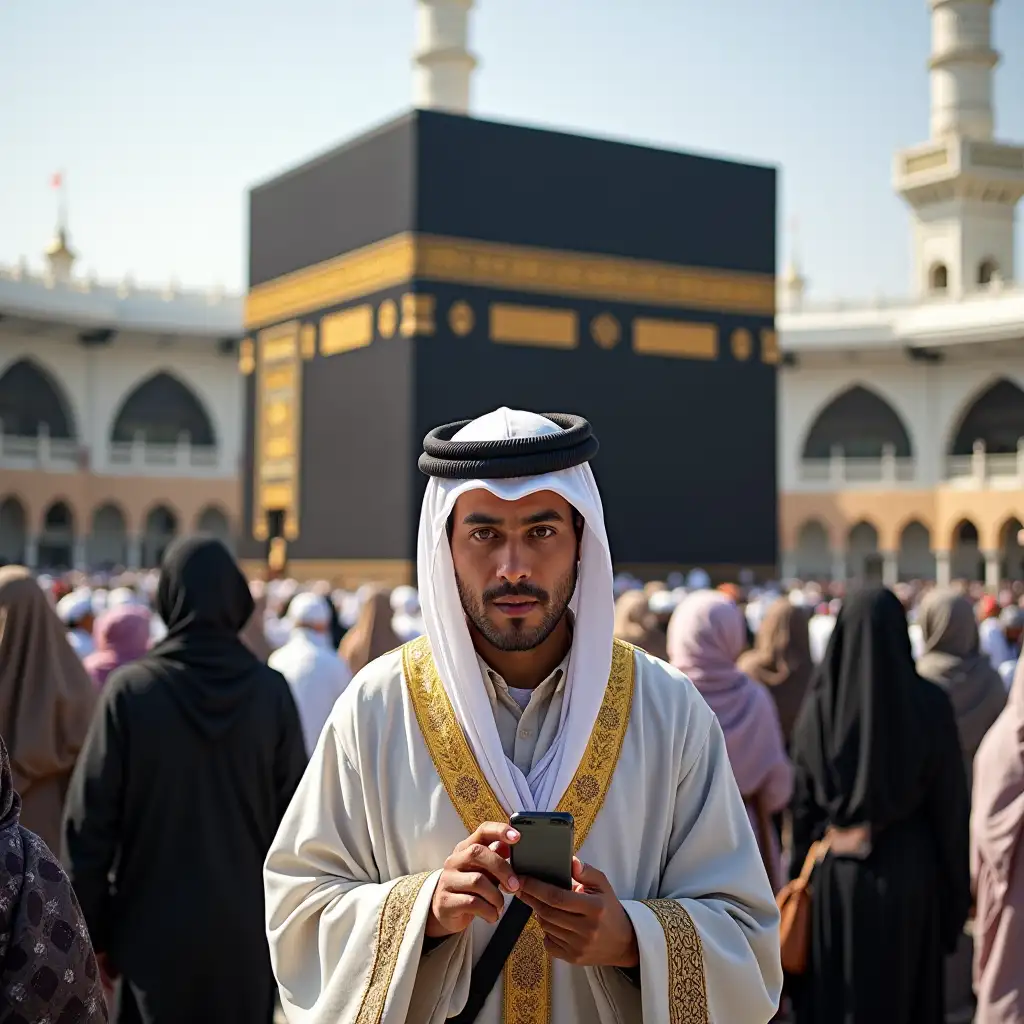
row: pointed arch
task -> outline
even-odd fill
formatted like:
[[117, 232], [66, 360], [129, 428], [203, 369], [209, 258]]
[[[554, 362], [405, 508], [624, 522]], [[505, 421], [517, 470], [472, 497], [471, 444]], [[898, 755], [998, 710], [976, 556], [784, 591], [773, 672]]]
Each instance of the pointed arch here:
[[114, 502], [109, 502], [93, 510], [91, 525], [91, 531], [88, 543], [89, 561], [92, 566], [108, 568], [127, 564], [127, 519], [122, 508]]
[[839, 393], [819, 411], [806, 434], [802, 450], [802, 459], [828, 459], [834, 447], [839, 447], [847, 457], [880, 458], [886, 446], [892, 445], [898, 458], [912, 458], [913, 449], [909, 433], [902, 419], [890, 403], [876, 392], [860, 384], [856, 384]]
[[797, 547], [793, 554], [794, 566], [797, 576], [809, 579], [825, 579], [831, 575], [832, 564], [831, 540], [828, 525], [816, 516], [802, 522], [797, 533]]
[[948, 452], [952, 456], [971, 455], [975, 442], [982, 441], [988, 454], [1007, 454], [1016, 453], [1020, 439], [1024, 438], [1024, 390], [1015, 382], [1004, 377], [993, 381], [976, 394], [962, 414], [952, 435]]
[[898, 572], [900, 580], [925, 579], [934, 579], [936, 564], [932, 549], [931, 532], [926, 524], [919, 519], [914, 518], [906, 522], [899, 531]]
[[0, 375], [0, 421], [4, 433], [21, 437], [33, 437], [39, 435], [41, 426], [45, 426], [52, 438], [71, 439], [77, 435], [70, 403], [63, 388], [54, 376], [32, 359], [23, 358], [15, 361]]
[[137, 385], [123, 401], [113, 421], [111, 440], [115, 443], [131, 443], [140, 435], [146, 444], [176, 444], [182, 434], [187, 434], [192, 445], [213, 447], [217, 442], [212, 420], [203, 403], [193, 390], [175, 376], [165, 371], [160, 371]]
[[1001, 525], [998, 531], [1001, 568], [1001, 578], [1005, 580], [1018, 581], [1024, 578], [1024, 524], [1019, 517], [1012, 515], [1005, 520]]
[[230, 541], [231, 533], [230, 518], [223, 508], [216, 504], [212, 504], [204, 507], [197, 515], [195, 521], [195, 528], [197, 532], [216, 537], [226, 543]]
[[160, 503], [150, 508], [145, 516], [143, 542], [143, 565], [148, 568], [158, 567], [161, 563], [164, 552], [178, 533], [180, 520], [176, 511], [167, 503]]
[[26, 556], [26, 544], [28, 533], [28, 516], [24, 505], [16, 496], [8, 495], [0, 501], [0, 565], [7, 563], [24, 564]]
[[58, 497], [50, 503], [43, 513], [42, 527], [38, 542], [38, 562], [41, 567], [54, 569], [65, 569], [73, 567], [75, 538], [75, 515], [70, 502]]
[[967, 517], [962, 517], [954, 525], [951, 532], [950, 555], [951, 574], [954, 579], [964, 579], [974, 581], [985, 579], [984, 559], [981, 553], [980, 542], [980, 532], [974, 521]]

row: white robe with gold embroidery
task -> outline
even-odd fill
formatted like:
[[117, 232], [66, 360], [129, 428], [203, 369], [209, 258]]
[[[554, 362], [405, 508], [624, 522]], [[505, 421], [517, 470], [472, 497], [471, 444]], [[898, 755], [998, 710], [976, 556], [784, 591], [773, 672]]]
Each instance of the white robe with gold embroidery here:
[[[641, 984], [639, 991], [616, 969], [575, 967], [546, 957], [533, 927], [524, 934], [478, 1020], [480, 1024], [704, 1024], [763, 1024], [774, 1015], [781, 989], [777, 910], [716, 718], [692, 685], [675, 670], [641, 652], [617, 644], [617, 664], [633, 669], [614, 686], [616, 665], [587, 755], [560, 808], [571, 808], [585, 835], [579, 856], [605, 873], [633, 922], [640, 950]], [[473, 963], [484, 949], [492, 928], [480, 921], [423, 956], [425, 926], [441, 865], [468, 832], [467, 821], [500, 812], [458, 729], [422, 639], [365, 667], [334, 709], [268, 856], [265, 871], [269, 943], [286, 1014], [291, 1024], [440, 1024], [463, 1009]]]

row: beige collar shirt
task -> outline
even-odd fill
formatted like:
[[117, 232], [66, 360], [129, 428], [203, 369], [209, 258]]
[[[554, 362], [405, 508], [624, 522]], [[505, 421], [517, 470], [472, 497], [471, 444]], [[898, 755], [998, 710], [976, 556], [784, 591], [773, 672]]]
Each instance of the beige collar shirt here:
[[525, 708], [516, 701], [504, 679], [478, 656], [482, 677], [495, 718], [504, 753], [526, 777], [548, 751], [557, 733], [560, 722], [569, 658], [568, 654], [551, 674], [534, 689]]

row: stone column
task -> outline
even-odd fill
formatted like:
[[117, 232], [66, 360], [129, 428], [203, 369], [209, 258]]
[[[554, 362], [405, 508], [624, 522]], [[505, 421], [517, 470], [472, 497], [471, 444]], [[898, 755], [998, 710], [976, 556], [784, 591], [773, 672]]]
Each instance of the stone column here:
[[847, 552], [844, 550], [838, 550], [833, 552], [831, 577], [833, 582], [844, 582], [847, 578]]
[[26, 537], [25, 544], [25, 560], [26, 568], [33, 569], [37, 568], [38, 564], [38, 535], [31, 534]]
[[780, 576], [781, 580], [789, 580], [797, 578], [797, 564], [796, 553], [791, 551], [786, 551], [782, 553], [780, 569]]
[[997, 591], [1001, 582], [1001, 562], [1002, 560], [1000, 551], [987, 550], [982, 552], [984, 558], [985, 568], [985, 584], [987, 589], [993, 592]]
[[951, 582], [951, 553], [947, 550], [936, 550], [934, 553], [936, 565], [936, 581], [939, 586], [949, 586]]
[[72, 560], [73, 568], [78, 571], [85, 571], [88, 565], [87, 546], [85, 537], [79, 535], [74, 538], [72, 549]]
[[899, 580], [899, 565], [898, 552], [894, 551], [881, 552], [883, 561], [882, 568], [882, 577], [883, 585], [890, 588], [895, 587]]
[[126, 551], [126, 559], [127, 563], [126, 567], [130, 570], [137, 570], [141, 568], [142, 556], [142, 538], [140, 534], [132, 533], [127, 536]]

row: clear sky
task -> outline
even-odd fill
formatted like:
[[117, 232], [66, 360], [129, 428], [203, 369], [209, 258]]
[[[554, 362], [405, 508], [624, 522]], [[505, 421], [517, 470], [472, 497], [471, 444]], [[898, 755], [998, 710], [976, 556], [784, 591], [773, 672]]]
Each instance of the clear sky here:
[[[410, 104], [414, 0], [4, 0], [0, 5], [0, 263], [38, 257], [53, 230], [56, 202], [48, 183], [54, 170], [67, 172], [71, 235], [83, 267], [114, 279], [130, 272], [138, 281], [245, 287], [246, 187], [401, 112]], [[909, 284], [908, 216], [889, 186], [893, 150], [928, 138], [929, 9], [924, 0], [477, 0], [471, 31], [481, 66], [475, 80], [475, 114], [742, 158], [780, 167], [780, 231], [798, 217], [801, 259], [815, 298], [903, 293]], [[996, 79], [998, 136], [1024, 142], [1024, 3], [1002, 0], [996, 6], [996, 44], [1005, 57]]]

